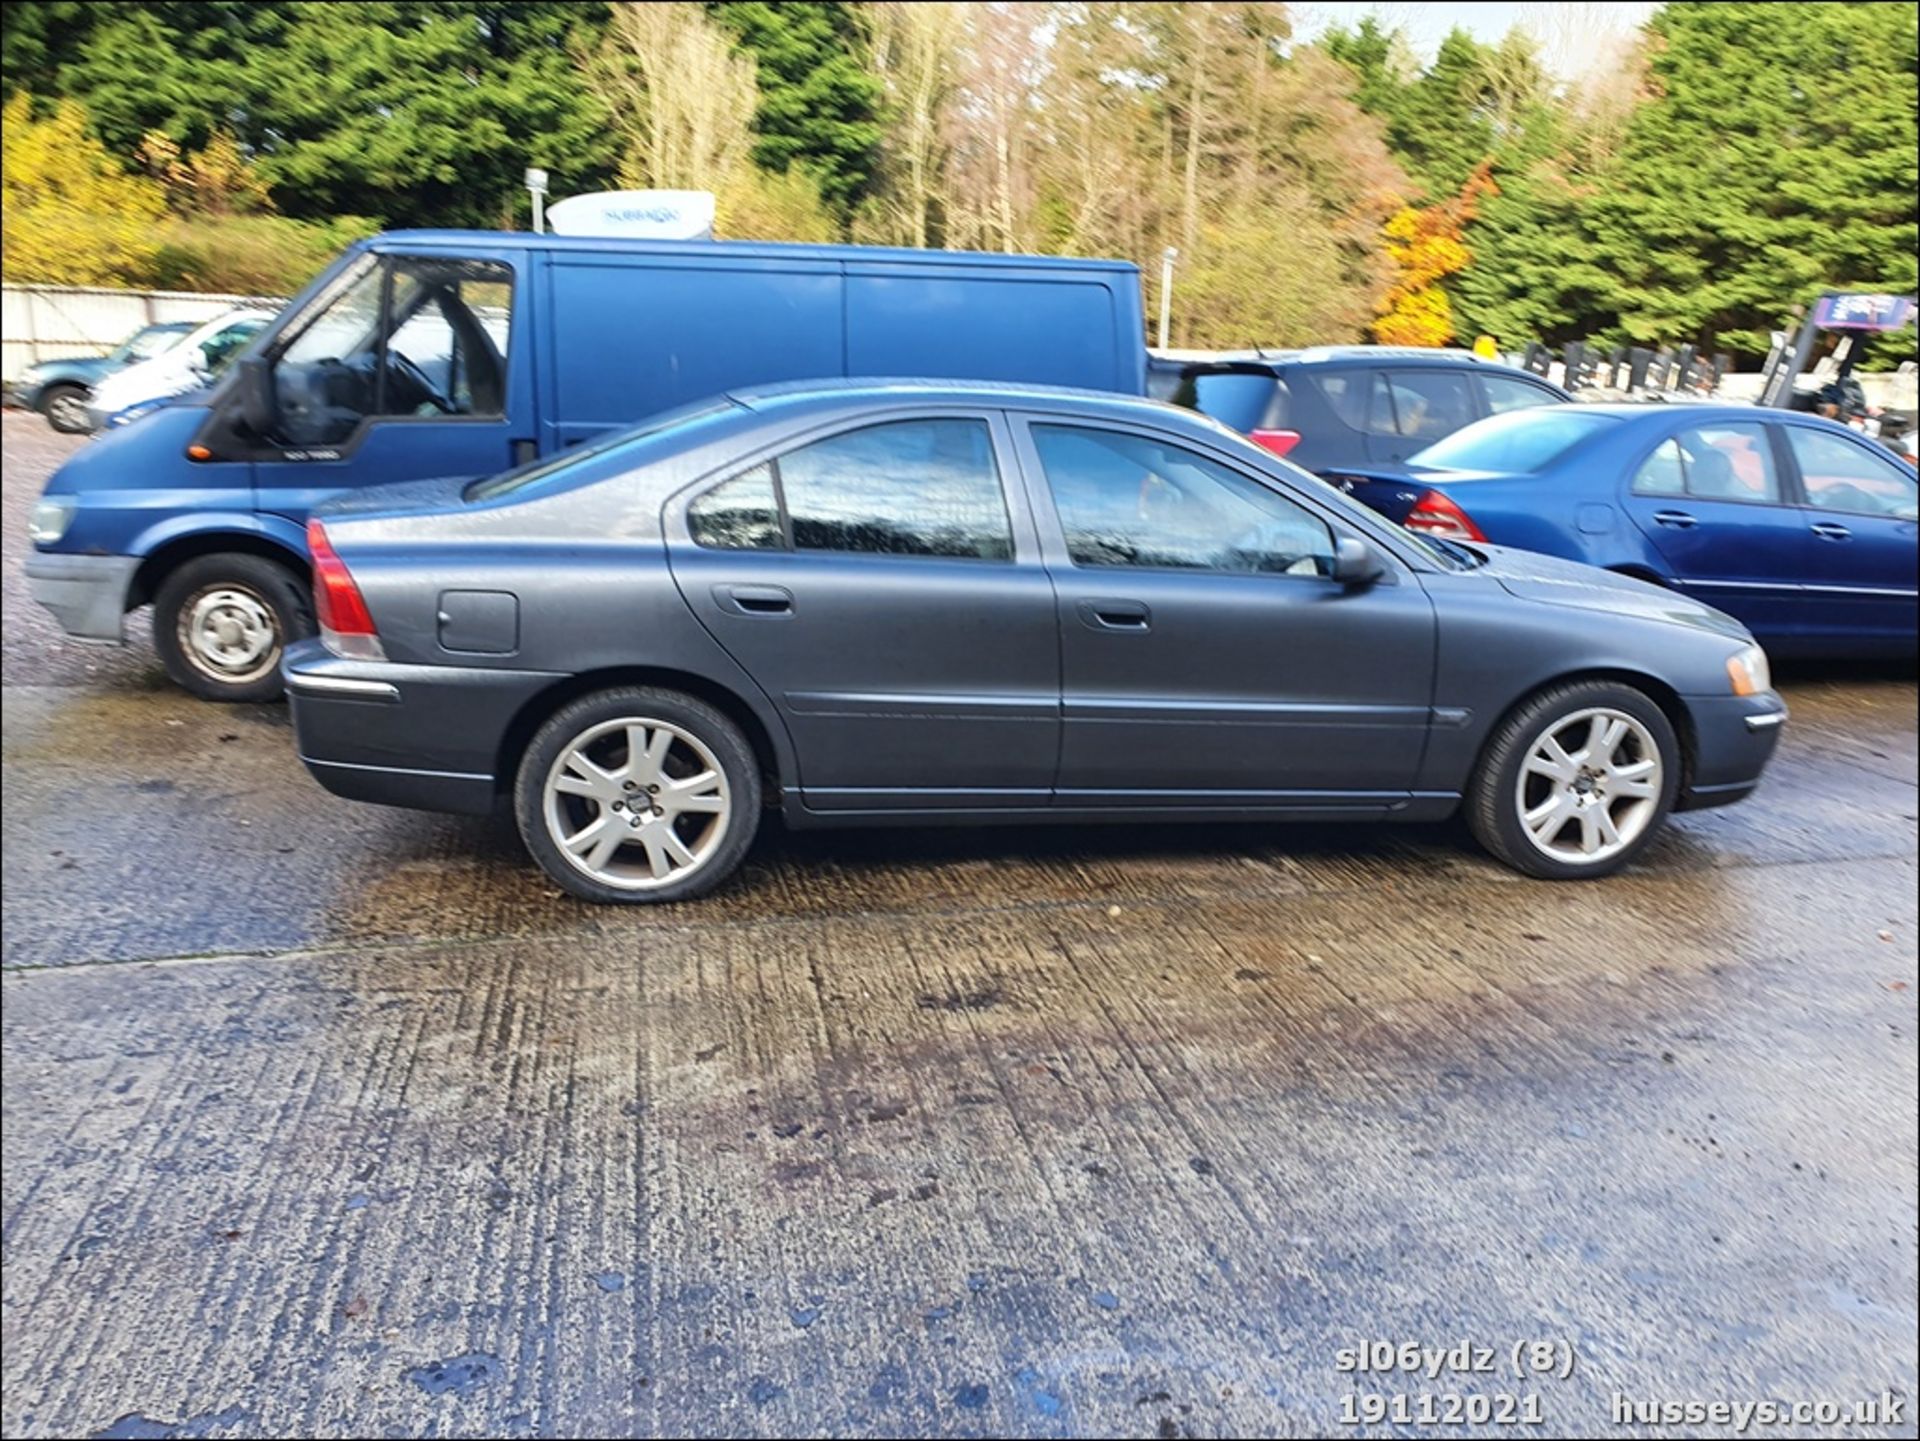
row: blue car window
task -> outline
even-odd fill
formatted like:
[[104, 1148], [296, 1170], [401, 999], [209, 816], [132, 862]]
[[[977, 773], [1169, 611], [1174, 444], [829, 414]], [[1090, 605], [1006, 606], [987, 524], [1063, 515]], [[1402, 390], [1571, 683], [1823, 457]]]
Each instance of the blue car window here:
[[1329, 527], [1310, 512], [1255, 481], [1182, 447], [1106, 430], [1038, 424], [1032, 434], [1075, 566], [1157, 567], [1312, 576], [1331, 575], [1334, 540]]
[[1337, 417], [1345, 424], [1355, 430], [1364, 430], [1367, 425], [1367, 402], [1373, 374], [1367, 371], [1349, 371], [1313, 376], [1313, 382]]
[[1477, 421], [1432, 444], [1410, 457], [1409, 463], [1422, 468], [1487, 471], [1510, 474], [1530, 474], [1540, 472], [1576, 444], [1621, 421], [1615, 416], [1559, 406], [1511, 411]]
[[1911, 521], [1920, 509], [1920, 487], [1915, 472], [1844, 438], [1802, 426], [1788, 426], [1787, 433], [1810, 504], [1823, 509], [1890, 516]]
[[777, 483], [785, 504], [795, 549], [1008, 561], [1013, 553], [1010, 523], [987, 424], [975, 419], [931, 418], [872, 425], [809, 444], [777, 458]]
[[1763, 425], [1737, 423], [1690, 428], [1682, 431], [1656, 448], [1635, 474], [1632, 484], [1633, 493], [1654, 496], [1687, 496], [1695, 499], [1777, 503], [1780, 497], [1778, 476]]

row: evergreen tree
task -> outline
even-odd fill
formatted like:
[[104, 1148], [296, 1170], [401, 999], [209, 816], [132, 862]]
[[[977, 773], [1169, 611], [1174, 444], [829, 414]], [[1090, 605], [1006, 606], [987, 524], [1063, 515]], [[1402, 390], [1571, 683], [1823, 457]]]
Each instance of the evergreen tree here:
[[757, 0], [726, 0], [708, 7], [756, 59], [761, 100], [755, 123], [757, 163], [769, 171], [784, 172], [797, 164], [814, 175], [825, 200], [844, 224], [868, 190], [877, 164], [883, 129], [879, 119], [884, 97], [880, 79], [866, 66], [864, 42], [849, 5], [803, 0], [775, 4]]

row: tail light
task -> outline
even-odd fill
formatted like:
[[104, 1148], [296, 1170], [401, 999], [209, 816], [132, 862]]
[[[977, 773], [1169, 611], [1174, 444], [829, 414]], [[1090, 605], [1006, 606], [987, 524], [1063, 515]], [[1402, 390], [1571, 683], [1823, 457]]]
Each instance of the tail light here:
[[313, 563], [315, 612], [324, 645], [336, 655], [351, 659], [384, 661], [386, 657], [371, 616], [358, 587], [343, 560], [332, 547], [321, 520], [310, 519], [307, 528], [307, 542]]
[[1402, 522], [1405, 528], [1447, 539], [1486, 542], [1487, 538], [1469, 516], [1445, 493], [1427, 488]]
[[1279, 429], [1262, 429], [1256, 428], [1249, 433], [1249, 438], [1255, 443], [1279, 457], [1285, 457], [1301, 440], [1301, 435], [1298, 431]]

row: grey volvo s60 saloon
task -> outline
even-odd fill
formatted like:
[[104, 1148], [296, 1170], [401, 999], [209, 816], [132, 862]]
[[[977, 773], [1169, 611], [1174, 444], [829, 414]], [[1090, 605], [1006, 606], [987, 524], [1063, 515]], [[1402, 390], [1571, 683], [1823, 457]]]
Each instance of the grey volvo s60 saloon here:
[[321, 637], [289, 648], [284, 665], [302, 759], [325, 787], [348, 798], [483, 813], [510, 796], [527, 848], [559, 885], [593, 901], [677, 901], [707, 892], [736, 868], [769, 808], [793, 826], [1010, 820], [1438, 819], [1462, 808], [1478, 841], [1519, 871], [1550, 879], [1604, 876], [1642, 851], [1672, 809], [1726, 804], [1754, 789], [1787, 714], [1752, 638], [1732, 619], [1668, 591], [1566, 562], [1409, 533], [1204, 417], [1146, 400], [1041, 388], [898, 380], [767, 387], [683, 408], [589, 446], [476, 482], [423, 482], [367, 491], [322, 507], [309, 527]]

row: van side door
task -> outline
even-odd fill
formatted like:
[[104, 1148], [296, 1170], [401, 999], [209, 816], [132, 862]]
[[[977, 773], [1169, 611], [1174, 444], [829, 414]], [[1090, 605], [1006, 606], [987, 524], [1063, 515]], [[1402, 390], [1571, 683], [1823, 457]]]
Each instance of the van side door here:
[[535, 427], [529, 317], [531, 298], [526, 251], [370, 254], [344, 271], [278, 336], [268, 354], [274, 414], [271, 434], [253, 449], [255, 508], [299, 521], [320, 501], [348, 488], [444, 476], [492, 474], [533, 456]]

